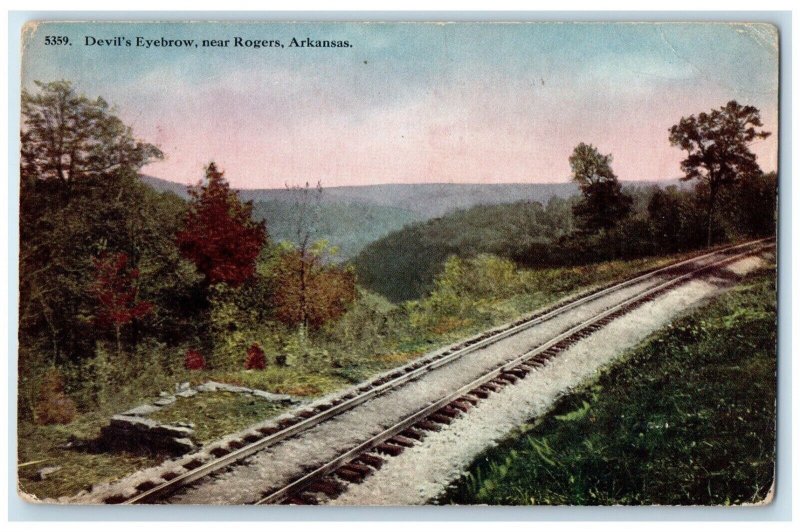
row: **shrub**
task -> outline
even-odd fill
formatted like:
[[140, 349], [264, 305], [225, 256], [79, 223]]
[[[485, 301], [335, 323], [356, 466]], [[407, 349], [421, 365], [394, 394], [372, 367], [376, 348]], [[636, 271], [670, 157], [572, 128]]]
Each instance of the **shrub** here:
[[213, 287], [210, 299], [211, 309], [210, 334], [213, 349], [208, 356], [207, 365], [216, 369], [234, 370], [242, 368], [243, 356], [254, 342], [267, 352], [279, 351], [280, 341], [284, 327], [270, 319], [269, 302], [271, 298], [269, 283], [258, 276], [240, 287], [234, 288], [221, 284]]
[[325, 262], [326, 242], [318, 242], [311, 250], [287, 249], [279, 256], [274, 272], [275, 292], [274, 298], [276, 319], [291, 327], [304, 326], [316, 330], [320, 329], [325, 323], [337, 320], [345, 313], [358, 296], [354, 271], [348, 267]]
[[184, 361], [184, 365], [186, 369], [191, 370], [198, 370], [205, 369], [206, 365], [206, 362], [204, 358], [197, 350], [193, 349], [189, 349], [186, 353]]
[[61, 374], [54, 368], [47, 372], [40, 387], [40, 398], [35, 408], [35, 419], [38, 424], [66, 424], [71, 422], [77, 414], [75, 403], [64, 393], [64, 380]]
[[345, 367], [362, 363], [371, 359], [373, 356], [392, 348], [390, 338], [396, 338], [402, 335], [407, 320], [398, 319], [392, 314], [397, 308], [381, 296], [367, 291], [360, 291], [359, 296], [347, 312], [338, 321], [326, 323], [320, 345], [330, 353], [334, 367]]
[[487, 304], [531, 291], [526, 274], [520, 271], [511, 260], [488, 254], [481, 254], [475, 257], [466, 259], [452, 255], [444, 264], [444, 270], [435, 278], [434, 287], [429, 296], [416, 303], [410, 303], [412, 323], [416, 326], [425, 328], [439, 335], [475, 323], [480, 323], [486, 318], [485, 311]]
[[253, 369], [263, 370], [266, 366], [266, 358], [264, 352], [257, 343], [253, 343], [248, 350], [244, 368], [248, 370]]
[[176, 381], [185, 377], [185, 367], [181, 364], [185, 349], [171, 348], [152, 338], [142, 338], [133, 351], [117, 354], [112, 342], [98, 342], [92, 357], [86, 357], [78, 362], [65, 364], [58, 368], [64, 379], [65, 392], [76, 404], [78, 410], [82, 412], [100, 412], [104, 415], [118, 412], [143, 397], [158, 393], [173, 386]]

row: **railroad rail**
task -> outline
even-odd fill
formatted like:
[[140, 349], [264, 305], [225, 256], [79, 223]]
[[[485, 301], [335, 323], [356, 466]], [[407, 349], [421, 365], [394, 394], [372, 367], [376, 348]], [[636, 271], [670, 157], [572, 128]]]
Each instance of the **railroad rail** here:
[[[329, 419], [471, 353], [604, 296], [653, 278], [672, 273], [677, 276], [633, 296], [558, 335], [530, 352], [498, 367], [444, 398], [421, 410], [304, 476], [263, 497], [257, 504], [273, 504], [282, 502], [311, 503], [315, 497], [303, 495], [304, 490], [320, 491], [330, 497], [336, 492], [337, 480], [320, 480], [335, 474], [340, 479], [359, 481], [382, 463], [382, 458], [366, 451], [377, 448], [384, 454], [399, 453], [423, 435], [425, 430], [434, 430], [466, 410], [500, 386], [515, 382], [571, 344], [593, 332], [619, 315], [702, 272], [773, 246], [772, 239], [762, 239], [720, 249], [648, 271], [624, 281], [583, 293], [499, 329], [469, 339], [451, 348], [392, 370], [324, 403], [302, 409], [274, 425], [255, 429], [242, 437], [209, 451], [216, 458], [203, 462], [192, 458], [182, 465], [185, 473], [169, 473], [138, 485], [136, 495], [129, 497], [118, 495], [104, 498], [104, 502], [128, 504], [151, 503], [163, 500], [176, 490], [244, 459], [264, 449], [305, 431]], [[717, 256], [723, 257], [710, 264], [692, 267], [694, 263]]]
[[254, 504], [258, 505], [288, 503], [293, 504], [317, 504], [319, 495], [330, 499], [345, 491], [348, 483], [360, 483], [386, 461], [379, 455], [397, 456], [423, 438], [426, 432], [437, 431], [493, 393], [509, 385], [513, 385], [577, 342], [587, 337], [612, 321], [677, 286], [684, 283], [709, 270], [718, 268], [754, 253], [754, 249], [739, 253], [728, 256], [661, 283], [614, 306], [574, 326], [534, 349], [508, 362], [502, 364], [432, 404], [415, 412], [387, 429], [364, 442], [342, 453], [318, 468], [278, 489], [267, 494]]

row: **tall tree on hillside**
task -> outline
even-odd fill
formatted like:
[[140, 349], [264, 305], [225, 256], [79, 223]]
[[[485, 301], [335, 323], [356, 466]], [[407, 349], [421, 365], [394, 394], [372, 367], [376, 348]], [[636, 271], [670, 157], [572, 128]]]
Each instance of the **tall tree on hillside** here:
[[24, 89], [22, 93], [21, 169], [23, 184], [35, 180], [56, 180], [69, 189], [78, 181], [103, 178], [117, 171], [137, 170], [152, 160], [162, 158], [163, 154], [156, 146], [135, 139], [130, 128], [114, 115], [106, 101], [99, 97], [93, 100], [76, 93], [68, 81], [44, 83], [36, 81], [39, 92], [32, 94]]
[[251, 218], [253, 202], [242, 202], [235, 191], [231, 191], [222, 171], [218, 170], [215, 163], [211, 162], [206, 170], [206, 183], [190, 191], [192, 197], [184, 223], [184, 229], [178, 232], [176, 236], [179, 249], [182, 255], [193, 262], [203, 275], [206, 286], [224, 283], [235, 287], [254, 276], [256, 261], [267, 239], [265, 221], [256, 222]]
[[762, 173], [754, 154], [750, 150], [749, 145], [757, 139], [766, 139], [771, 133], [757, 129], [763, 126], [759, 110], [752, 106], [743, 106], [732, 100], [724, 106], [710, 112], [681, 118], [678, 124], [672, 126], [669, 131], [669, 139], [672, 145], [678, 146], [687, 152], [687, 156], [681, 163], [681, 167], [685, 174], [682, 179], [686, 181], [696, 179], [703, 185], [700, 191], [706, 195], [706, 217], [707, 245], [711, 246], [713, 234], [712, 230], [714, 213], [720, 189], [741, 180], [755, 177]]
[[23, 91], [21, 125], [20, 252], [20, 339], [28, 345], [46, 343], [52, 348], [54, 362], [88, 356], [93, 353], [95, 330], [87, 318], [95, 307], [91, 287], [94, 282], [92, 258], [103, 252], [127, 252], [131, 267], [138, 267], [143, 260], [148, 262], [147, 272], [142, 268], [142, 286], [151, 286], [154, 279], [162, 280], [161, 269], [171, 269], [174, 245], [162, 245], [173, 212], [157, 195], [139, 182], [138, 173], [142, 166], [163, 156], [155, 145], [138, 140], [102, 98], [90, 99], [74, 90], [68, 81], [36, 84], [37, 91]]
[[323, 191], [320, 181], [313, 189], [307, 181], [304, 187], [296, 186], [291, 187], [287, 185], [287, 189], [294, 197], [294, 203], [296, 218], [295, 234], [296, 250], [285, 255], [282, 262], [283, 270], [282, 281], [285, 294], [277, 296], [283, 302], [278, 305], [284, 309], [284, 316], [294, 315], [295, 317], [289, 320], [301, 325], [301, 331], [303, 338], [314, 313], [311, 307], [313, 304], [312, 273], [320, 258], [312, 252], [313, 236], [316, 232]]
[[573, 212], [583, 230], [590, 232], [602, 232], [606, 233], [631, 212], [632, 198], [623, 192], [618, 180], [611, 167], [612, 156], [602, 154], [591, 144], [580, 143], [575, 148], [569, 159], [572, 172], [572, 179], [578, 184], [583, 196], [580, 202], [574, 205]]

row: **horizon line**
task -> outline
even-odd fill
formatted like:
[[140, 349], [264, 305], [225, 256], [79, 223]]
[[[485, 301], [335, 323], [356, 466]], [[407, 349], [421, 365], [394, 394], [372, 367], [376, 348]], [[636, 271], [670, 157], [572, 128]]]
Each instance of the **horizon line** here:
[[[384, 182], [364, 184], [344, 185], [331, 185], [327, 186], [322, 184], [322, 189], [345, 188], [361, 188], [381, 186], [425, 186], [446, 185], [465, 186], [474, 185], [485, 186], [489, 185], [502, 186], [531, 185], [558, 185], [571, 184], [572, 180], [565, 181], [531, 182], [453, 182], [449, 181], [433, 182]], [[621, 183], [647, 183], [658, 184], [659, 182], [680, 180], [685, 179], [681, 176], [675, 176], [677, 177], [649, 179], [637, 179], [633, 180], [625, 179], [617, 179]], [[139, 177], [144, 177], [161, 181], [175, 185], [187, 187], [197, 186], [193, 184], [188, 184], [139, 172]], [[247, 188], [230, 187], [238, 191], [288, 190], [287, 186], [279, 187]], [[314, 186], [310, 179], [305, 182], [310, 186]], [[316, 182], [323, 183], [320, 179]], [[202, 182], [203, 178], [197, 181]]]

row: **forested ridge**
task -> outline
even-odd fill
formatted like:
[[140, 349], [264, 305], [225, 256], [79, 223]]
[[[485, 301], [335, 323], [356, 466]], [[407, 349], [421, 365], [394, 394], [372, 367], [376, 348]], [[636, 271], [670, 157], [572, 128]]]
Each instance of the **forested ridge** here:
[[[511, 204], [473, 207], [441, 217], [411, 224], [369, 244], [353, 260], [360, 284], [395, 302], [420, 298], [429, 293], [436, 275], [443, 271], [445, 261], [451, 256], [470, 257], [488, 253], [507, 258], [522, 266], [531, 268], [579, 265], [614, 259], [629, 259], [690, 250], [703, 246], [707, 237], [704, 201], [695, 189], [653, 185], [621, 188], [632, 200], [632, 212], [605, 234], [580, 231], [573, 209], [580, 200], [579, 195], [564, 199], [555, 197], [545, 204], [537, 202], [519, 202]], [[720, 243], [774, 233], [776, 174], [762, 174], [737, 184], [721, 194], [720, 207], [715, 214], [714, 241]]]

